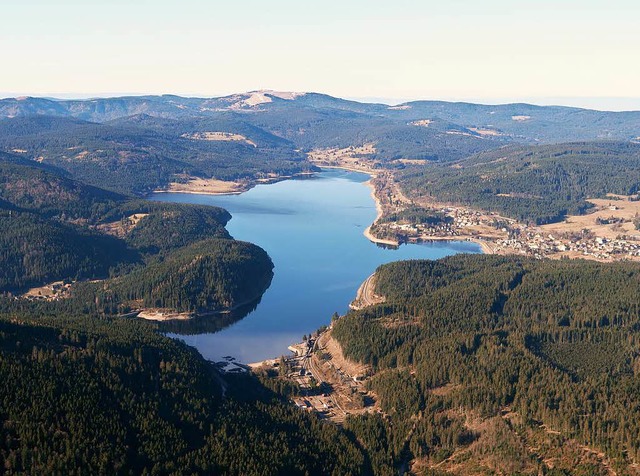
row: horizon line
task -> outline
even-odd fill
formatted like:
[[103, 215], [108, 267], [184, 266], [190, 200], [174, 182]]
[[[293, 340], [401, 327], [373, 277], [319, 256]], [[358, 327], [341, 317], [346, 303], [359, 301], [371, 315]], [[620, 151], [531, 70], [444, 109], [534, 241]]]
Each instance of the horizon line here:
[[[316, 91], [289, 91], [265, 88], [239, 92], [207, 94], [178, 92], [180, 93], [136, 92], [55, 93], [30, 93], [0, 92], [0, 100], [30, 98], [58, 101], [87, 101], [101, 99], [172, 96], [196, 99], [213, 99], [222, 98], [238, 94], [281, 92], [293, 92], [301, 94], [321, 94], [339, 99], [353, 101], [368, 104], [378, 104], [392, 106], [421, 101], [459, 103], [464, 103], [491, 106], [500, 106], [520, 104], [543, 107], [564, 107], [598, 111], [603, 112], [640, 112], [640, 97], [612, 96], [534, 96], [502, 97], [448, 96], [433, 98], [418, 97], [364, 96], [337, 95]], [[599, 102], [608, 102], [610, 106], [597, 106]], [[619, 103], [618, 107], [612, 107], [612, 103]], [[628, 102], [633, 103], [626, 106], [621, 105]]]

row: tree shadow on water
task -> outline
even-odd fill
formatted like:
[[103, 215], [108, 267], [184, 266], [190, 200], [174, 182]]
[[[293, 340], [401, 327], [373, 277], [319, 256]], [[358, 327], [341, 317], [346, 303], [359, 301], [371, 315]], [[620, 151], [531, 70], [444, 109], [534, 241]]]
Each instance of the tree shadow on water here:
[[193, 335], [218, 332], [241, 320], [256, 309], [261, 301], [262, 295], [259, 298], [230, 311], [210, 313], [203, 313], [191, 319], [185, 320], [180, 320], [166, 321], [158, 323], [159, 330], [166, 333], [171, 333], [181, 335]]

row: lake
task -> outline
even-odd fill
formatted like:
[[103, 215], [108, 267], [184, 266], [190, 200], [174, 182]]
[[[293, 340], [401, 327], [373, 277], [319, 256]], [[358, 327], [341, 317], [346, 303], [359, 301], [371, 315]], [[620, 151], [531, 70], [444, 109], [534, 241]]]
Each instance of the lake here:
[[435, 259], [458, 253], [480, 253], [480, 248], [476, 243], [447, 241], [403, 245], [396, 249], [385, 249], [371, 242], [363, 236], [364, 230], [375, 220], [377, 212], [370, 188], [365, 185], [369, 175], [336, 169], [326, 169], [310, 178], [289, 180], [267, 185], [259, 185], [240, 195], [210, 195], [167, 193], [154, 193], [152, 200], [211, 205], [226, 208], [234, 216], [226, 227], [234, 238], [255, 243], [267, 251], [275, 265], [272, 284], [255, 308], [243, 318], [216, 332], [206, 332], [178, 336], [188, 344], [197, 348], [205, 358], [213, 360], [229, 355], [247, 363], [288, 354], [288, 346], [323, 325], [328, 325], [333, 312], [344, 314], [362, 282], [381, 264], [403, 259]]

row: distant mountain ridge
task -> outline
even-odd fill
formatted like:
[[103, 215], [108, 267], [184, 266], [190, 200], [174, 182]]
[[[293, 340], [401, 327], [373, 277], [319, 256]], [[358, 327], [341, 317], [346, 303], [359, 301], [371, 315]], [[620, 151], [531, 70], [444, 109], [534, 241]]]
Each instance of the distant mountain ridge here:
[[95, 122], [105, 122], [139, 114], [172, 119], [191, 117], [215, 117], [230, 113], [245, 116], [245, 120], [253, 122], [260, 116], [277, 116], [285, 111], [303, 117], [311, 110], [328, 115], [349, 113], [387, 120], [407, 126], [419, 121], [429, 127], [428, 121], [443, 121], [457, 125], [461, 132], [475, 137], [508, 140], [531, 143], [605, 139], [620, 140], [633, 140], [640, 137], [640, 111], [622, 112], [611, 112], [559, 106], [536, 106], [529, 104], [484, 105], [461, 102], [429, 101], [415, 101], [393, 106], [347, 100], [317, 93], [296, 93], [262, 90], [214, 98], [189, 98], [172, 95], [152, 96], [136, 96], [74, 100], [57, 100], [29, 97], [2, 99], [0, 103], [0, 117], [7, 118], [34, 115], [44, 115], [70, 117]]

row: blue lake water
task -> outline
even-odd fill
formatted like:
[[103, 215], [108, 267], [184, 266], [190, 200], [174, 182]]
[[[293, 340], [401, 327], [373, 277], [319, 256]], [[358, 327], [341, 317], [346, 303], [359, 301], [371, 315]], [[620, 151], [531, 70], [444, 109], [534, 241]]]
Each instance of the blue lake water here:
[[440, 242], [404, 245], [396, 249], [384, 249], [366, 239], [362, 232], [376, 218], [376, 208], [369, 189], [364, 183], [370, 178], [364, 174], [328, 168], [312, 178], [289, 180], [267, 185], [260, 185], [240, 195], [210, 195], [163, 193], [154, 194], [153, 200], [213, 205], [227, 209], [233, 217], [226, 227], [234, 238], [255, 243], [267, 251], [275, 264], [273, 281], [256, 308], [245, 317], [218, 332], [179, 336], [187, 343], [197, 348], [206, 359], [219, 360], [222, 356], [231, 355], [243, 362], [252, 362], [287, 354], [287, 347], [322, 325], [329, 324], [333, 312], [345, 313], [359, 286], [381, 264], [403, 259], [435, 259], [458, 253], [477, 253], [481, 251], [477, 244], [469, 242]]

